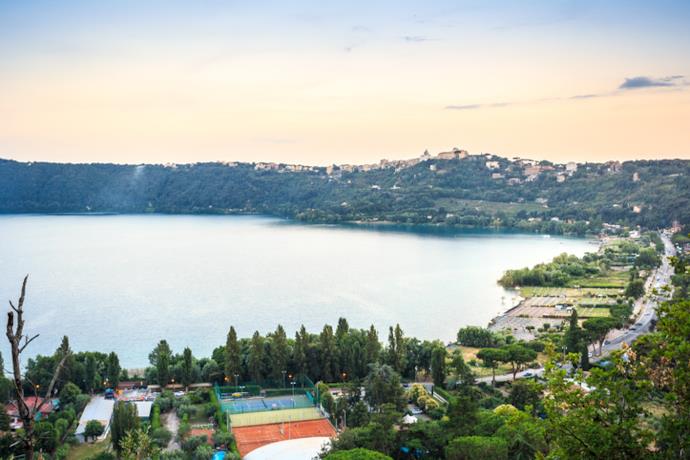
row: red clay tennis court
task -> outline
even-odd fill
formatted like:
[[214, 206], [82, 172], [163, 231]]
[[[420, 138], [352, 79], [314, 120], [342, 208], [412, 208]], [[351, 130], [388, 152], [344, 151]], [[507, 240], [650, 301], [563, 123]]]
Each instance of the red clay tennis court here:
[[243, 457], [250, 452], [258, 448], [271, 443], [290, 439], [294, 439], [310, 437], [334, 437], [336, 433], [332, 425], [325, 419], [313, 420], [261, 425], [232, 428], [240, 455]]

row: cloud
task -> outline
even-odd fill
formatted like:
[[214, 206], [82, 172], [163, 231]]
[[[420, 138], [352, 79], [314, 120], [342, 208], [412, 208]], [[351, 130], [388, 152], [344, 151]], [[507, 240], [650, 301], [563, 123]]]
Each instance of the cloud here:
[[641, 76], [628, 78], [615, 90], [606, 92], [581, 94], [564, 97], [554, 97], [520, 101], [506, 101], [490, 103], [476, 104], [470, 104], [450, 105], [444, 107], [448, 110], [471, 110], [487, 108], [495, 108], [520, 105], [530, 105], [548, 102], [584, 100], [617, 96], [628, 90], [650, 88], [683, 88], [689, 86], [690, 82], [686, 80], [684, 75], [675, 75], [666, 77], [654, 78]]
[[402, 37], [404, 41], [409, 42], [419, 43], [420, 42], [432, 41], [433, 39], [426, 36], [405, 36], [403, 37]]
[[687, 85], [683, 75], [674, 75], [665, 77], [657, 78], [642, 76], [627, 78], [625, 80], [619, 87], [619, 89], [624, 90], [657, 87], [666, 87], [683, 86]]

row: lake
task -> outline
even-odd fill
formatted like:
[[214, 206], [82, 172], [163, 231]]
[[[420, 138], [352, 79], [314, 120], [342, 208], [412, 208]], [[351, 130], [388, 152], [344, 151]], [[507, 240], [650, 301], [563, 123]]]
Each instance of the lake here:
[[[64, 334], [69, 336], [73, 350], [116, 351], [124, 368], [147, 366], [148, 354], [159, 340], [165, 337], [177, 353], [188, 345], [196, 356], [209, 356], [214, 347], [224, 344], [229, 325], [234, 325], [241, 337], [272, 331], [280, 322], [291, 336], [302, 323], [312, 332], [319, 332], [326, 322], [335, 326], [339, 317], [345, 316], [352, 327], [377, 326], [381, 340], [386, 341], [388, 326], [399, 322], [406, 335], [427, 339], [452, 340], [461, 325], [486, 325], [492, 317], [509, 307], [513, 296], [495, 283], [504, 270], [544, 262], [563, 252], [581, 255], [596, 248], [591, 240], [483, 231], [447, 233], [296, 224], [277, 219], [251, 216], [180, 216], [154, 215], [76, 216], [0, 215], [0, 300], [17, 299], [23, 274], [30, 273], [26, 303], [27, 333], [42, 335], [29, 346], [29, 355], [53, 353]], [[7, 363], [9, 350], [3, 336], [1, 349]]]

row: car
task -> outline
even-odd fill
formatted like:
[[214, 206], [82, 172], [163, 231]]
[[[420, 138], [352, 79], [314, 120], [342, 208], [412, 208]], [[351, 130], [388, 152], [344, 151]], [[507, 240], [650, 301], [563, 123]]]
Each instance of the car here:
[[527, 371], [522, 374], [523, 377], [533, 377], [534, 375], [534, 373], [530, 371]]
[[604, 341], [603, 344], [606, 345], [607, 345], [611, 343], [610, 340], [609, 341], [608, 339]]

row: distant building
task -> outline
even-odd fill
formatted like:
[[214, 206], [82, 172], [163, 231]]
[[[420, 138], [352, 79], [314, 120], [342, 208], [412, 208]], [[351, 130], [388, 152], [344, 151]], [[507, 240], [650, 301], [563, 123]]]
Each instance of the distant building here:
[[571, 172], [572, 173], [577, 171], [578, 167], [577, 163], [573, 162], [570, 162], [566, 164], [565, 169], [567, 172]]
[[632, 181], [634, 182], [638, 182], [640, 179], [639, 173], [635, 171], [632, 177]]
[[566, 178], [566, 176], [562, 174], [558, 174], [556, 177], [556, 179], [558, 183], [562, 183], [565, 182]]
[[528, 166], [524, 168], [523, 173], [526, 176], [535, 176], [539, 175], [541, 171], [541, 167], [537, 165], [533, 166]]
[[440, 160], [451, 160], [458, 159], [459, 157], [457, 153], [453, 151], [449, 152], [442, 152], [437, 154], [436, 158]]
[[485, 166], [489, 169], [499, 169], [500, 167], [500, 163], [497, 161], [486, 161]]
[[491, 178], [494, 179], [501, 179], [505, 176], [503, 174], [499, 173], [492, 173]]

